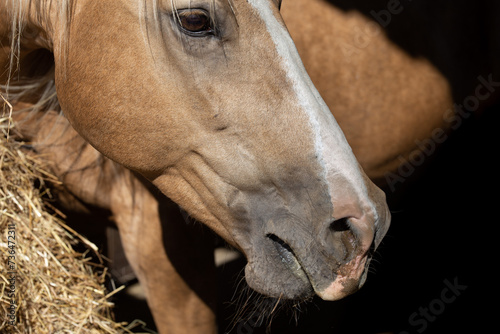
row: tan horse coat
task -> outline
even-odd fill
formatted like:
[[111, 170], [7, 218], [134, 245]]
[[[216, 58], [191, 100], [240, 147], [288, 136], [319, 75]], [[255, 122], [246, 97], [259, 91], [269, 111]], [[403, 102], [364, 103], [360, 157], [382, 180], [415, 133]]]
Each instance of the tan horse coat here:
[[[312, 79], [341, 126], [358, 160], [369, 176], [381, 184], [387, 182], [387, 172], [396, 172], [402, 161], [407, 161], [412, 153], [421, 149], [417, 142], [433, 137], [436, 129], [448, 130], [453, 123], [446, 121], [447, 112], [453, 105], [451, 86], [444, 75], [427, 59], [411, 56], [395, 44], [367, 17], [353, 11], [346, 12], [323, 1], [300, 0], [284, 2], [283, 16], [308, 71]], [[38, 149], [41, 154], [51, 154], [56, 174], [61, 176], [66, 187], [60, 197], [69, 209], [85, 211], [85, 206], [74, 204], [82, 202], [109, 209], [120, 230], [128, 257], [146, 291], [158, 328], [170, 328], [187, 332], [209, 333], [214, 330], [214, 293], [205, 289], [205, 284], [213, 284], [212, 247], [209, 241], [200, 241], [199, 236], [188, 229], [175, 209], [164, 209], [167, 214], [160, 215], [157, 201], [164, 201], [163, 197], [155, 195], [140, 178], [103, 157], [87, 144], [67, 125], [67, 121], [54, 113], [43, 118], [40, 124], [35, 117], [21, 125], [22, 138], [42, 144]], [[193, 277], [193, 268], [204, 268], [202, 278], [186, 281], [186, 277]], [[174, 235], [161, 230], [167, 226], [176, 232], [174, 240], [164, 240], [162, 236]], [[184, 246], [203, 243], [202, 252]], [[185, 268], [180, 265], [187, 255], [192, 268]], [[175, 308], [165, 307], [165, 300], [175, 300]], [[0, 64], [5, 64], [7, 57], [0, 53]], [[8, 29], [1, 24], [8, 21], [1, 19], [0, 32]], [[148, 229], [141, 228], [144, 221], [148, 221]], [[79, 156], [72, 155], [74, 151], [82, 152]], [[170, 224], [162, 224], [162, 219], [168, 220]], [[16, 120], [20, 120], [26, 115], [20, 114]], [[2, 81], [7, 77], [3, 72]]]

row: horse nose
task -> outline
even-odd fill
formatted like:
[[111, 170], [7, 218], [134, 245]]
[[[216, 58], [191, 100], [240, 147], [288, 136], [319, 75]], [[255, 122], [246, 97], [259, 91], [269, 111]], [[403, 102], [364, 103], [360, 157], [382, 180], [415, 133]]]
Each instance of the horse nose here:
[[357, 254], [368, 251], [374, 240], [378, 217], [377, 210], [371, 205], [358, 199], [356, 200], [343, 198], [333, 202], [333, 219], [327, 222], [326, 226], [323, 226], [323, 234], [325, 241], [325, 247], [332, 250], [336, 259], [341, 260], [345, 260], [347, 256], [353, 253]]
[[366, 277], [365, 273], [371, 253], [374, 249], [376, 229], [369, 226], [375, 224], [374, 217], [368, 213], [358, 215], [355, 211], [353, 215], [346, 215], [338, 219], [331, 220], [328, 224], [318, 224], [310, 230], [304, 229], [304, 225], [291, 224], [289, 229], [274, 229], [278, 225], [272, 224], [266, 236], [270, 246], [275, 249], [275, 254], [289, 274], [293, 275], [299, 282], [313, 291], [321, 298], [325, 300], [338, 300], [358, 290], [364, 283]]
[[374, 219], [367, 215], [363, 215], [358, 218], [354, 216], [347, 216], [334, 220], [328, 224], [324, 236], [324, 245], [326, 249], [338, 263], [344, 263], [348, 262], [357, 256], [365, 256], [372, 248], [375, 235]]
[[[287, 287], [297, 295], [313, 293], [325, 300], [337, 300], [355, 292], [364, 284], [372, 255], [388, 228], [389, 217], [383, 193], [372, 191], [362, 193], [347, 187], [341, 187], [329, 197], [314, 197], [322, 205], [310, 206], [290, 206], [279, 211], [272, 211], [266, 218], [263, 231], [266, 238], [261, 245], [266, 254], [258, 258], [269, 262], [275, 275], [279, 277], [287, 277]], [[299, 211], [290, 211], [297, 207], [310, 209], [306, 215]], [[251, 268], [257, 268], [259, 262], [254, 259]]]
[[325, 300], [336, 300], [344, 297], [356, 291], [363, 285], [366, 278], [366, 269], [369, 264], [371, 256], [387, 231], [390, 220], [390, 215], [387, 207], [360, 205], [360, 201], [354, 205], [351, 201], [349, 205], [342, 206], [335, 212], [340, 218], [330, 221], [326, 226], [322, 239], [322, 245], [325, 251], [336, 264], [334, 265], [336, 273], [334, 280], [327, 286], [322, 286], [314, 289], [318, 296]]

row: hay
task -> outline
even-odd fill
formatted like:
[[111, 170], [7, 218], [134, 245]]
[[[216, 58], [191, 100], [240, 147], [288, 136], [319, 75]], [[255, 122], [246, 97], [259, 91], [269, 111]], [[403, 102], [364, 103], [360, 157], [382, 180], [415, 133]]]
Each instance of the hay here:
[[[49, 182], [58, 183], [57, 178], [47, 172], [42, 158], [24, 153], [21, 143], [9, 139], [9, 133], [13, 125], [9, 113], [12, 109], [5, 100], [0, 99], [0, 105], [4, 105], [3, 116], [0, 109], [0, 182], [0, 333], [34, 333], [38, 334], [69, 333], [131, 333], [128, 329], [112, 320], [112, 304], [108, 298], [118, 290], [108, 295], [104, 286], [106, 270], [101, 264], [92, 264], [91, 255], [99, 254], [96, 246], [63, 223], [61, 215], [47, 212], [47, 201], [42, 199], [50, 196], [50, 192], [45, 185]], [[85, 244], [87, 251], [80, 253], [74, 250], [75, 244]]]

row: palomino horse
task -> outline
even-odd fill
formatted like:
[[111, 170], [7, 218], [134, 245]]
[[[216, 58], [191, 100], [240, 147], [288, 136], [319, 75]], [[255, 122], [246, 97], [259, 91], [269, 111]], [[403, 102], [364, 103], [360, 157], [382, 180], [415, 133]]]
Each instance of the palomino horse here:
[[[297, 91], [309, 96], [301, 87], [306, 74], [294, 70], [299, 61], [282, 28], [271, 23], [279, 16], [274, 6], [272, 15], [265, 16], [264, 1], [209, 2], [191, 1], [194, 6], [218, 19], [207, 26], [199, 15], [177, 16], [176, 25], [169, 21], [173, 3], [143, 4], [125, 13], [126, 4], [119, 1], [99, 7], [81, 2], [53, 1], [52, 13], [42, 2], [32, 4], [32, 15], [20, 16], [25, 8], [12, 2], [9, 13], [0, 7], [0, 28], [5, 54], [0, 55], [0, 62], [9, 64], [8, 53], [18, 51], [22, 81], [11, 80], [10, 96], [17, 110], [19, 135], [34, 142], [37, 152], [51, 155], [54, 168], [66, 186], [59, 199], [68, 207], [81, 213], [89, 209], [83, 203], [110, 210], [123, 238], [127, 255], [148, 294], [148, 301], [160, 329], [209, 332], [213, 322], [213, 289], [205, 288], [214, 282], [210, 241], [180, 219], [175, 209], [159, 207], [160, 197], [138, 173], [150, 179], [165, 170], [147, 171], [123, 160], [143, 157], [143, 167], [155, 168], [160, 158], [170, 159], [171, 182], [157, 181], [158, 186], [202, 222], [240, 236], [232, 242], [250, 258], [250, 279], [262, 254], [282, 258], [286, 268], [296, 268], [294, 256], [303, 266], [296, 242], [318, 242], [307, 231], [317, 225], [317, 212], [304, 220], [304, 202], [319, 206], [315, 195], [303, 202], [298, 186], [285, 187], [274, 184], [276, 175], [289, 172], [287, 145], [304, 147], [307, 141], [297, 129], [313, 134], [309, 120], [298, 125], [300, 110], [311, 110], [308, 97], [297, 104]], [[498, 4], [488, 3], [479, 26], [470, 18], [480, 6], [429, 6], [427, 1], [294, 0], [283, 3], [282, 15], [310, 75], [344, 131], [359, 161], [369, 177], [390, 187], [404, 183], [406, 176], [399, 164], [421, 163], [421, 158], [446, 138], [446, 130], [459, 128], [462, 121], [498, 96], [498, 54], [489, 53], [488, 42], [498, 41], [499, 30], [488, 25], [498, 12]], [[289, 222], [294, 230], [299, 217], [310, 224], [299, 227], [295, 236], [267, 232], [264, 243], [250, 222], [267, 221], [279, 207], [288, 218], [290, 205], [297, 206]], [[222, 187], [214, 195], [214, 171], [238, 189], [238, 207], [211, 206], [226, 188]], [[276, 296], [271, 290], [283, 285], [283, 297], [295, 285], [284, 272], [263, 272], [260, 278], [275, 277], [268, 284], [249, 281], [255, 289]], [[60, 75], [57, 91], [66, 115], [81, 134], [98, 149], [137, 172], [126, 169], [99, 154], [60, 117], [51, 68], [55, 63]], [[356, 220], [331, 225], [341, 239], [346, 240], [346, 227], [356, 230]], [[194, 19], [206, 29], [196, 33], [178, 29]], [[269, 194], [275, 189], [287, 204], [275, 205]], [[12, 38], [19, 30], [11, 22], [24, 26], [22, 39]], [[173, 1], [178, 13], [183, 11], [182, 1]], [[251, 242], [240, 242], [242, 236], [253, 236]], [[291, 105], [288, 116], [278, 113]], [[260, 218], [252, 217], [260, 211], [268, 213]], [[130, 148], [130, 138], [141, 150]], [[293, 166], [304, 168], [301, 158]], [[263, 253], [255, 254], [253, 248], [263, 248]], [[257, 204], [264, 197], [270, 204]], [[320, 258], [315, 268], [323, 268]], [[277, 246], [269, 249], [265, 241]], [[463, 46], [470, 48], [464, 57]], [[169, 155], [157, 152], [162, 147]]]
[[[337, 300], [355, 291], [364, 283], [371, 256], [387, 230], [390, 218], [384, 195], [362, 171], [341, 131], [306, 72], [279, 12], [280, 0], [190, 0], [146, 1], [128, 0], [99, 2], [84, 0], [33, 1], [13, 0], [0, 4], [1, 55], [3, 94], [16, 109], [14, 118], [18, 123], [18, 136], [33, 140], [35, 150], [52, 154], [55, 169], [72, 195], [89, 204], [110, 210], [119, 228], [127, 256], [143, 285], [160, 332], [207, 333], [215, 331], [212, 297], [213, 263], [211, 245], [190, 231], [194, 227], [159, 219], [168, 212], [159, 211], [150, 182], [195, 219], [209, 227], [244, 254], [248, 261], [245, 272], [249, 286], [262, 294], [280, 299], [304, 299], [317, 295], [326, 300]], [[65, 118], [57, 116], [60, 108]]]

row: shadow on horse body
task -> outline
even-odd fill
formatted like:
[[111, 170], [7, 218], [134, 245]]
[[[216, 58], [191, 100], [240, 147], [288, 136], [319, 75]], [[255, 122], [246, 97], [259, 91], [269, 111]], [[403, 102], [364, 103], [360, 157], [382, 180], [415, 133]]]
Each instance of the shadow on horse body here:
[[[0, 7], [0, 32], [6, 55], [19, 53], [19, 72], [10, 74], [10, 95], [20, 137], [32, 141], [37, 151], [51, 157], [56, 174], [61, 177], [65, 188], [60, 198], [69, 209], [86, 211], [84, 203], [109, 210], [118, 226], [128, 260], [143, 286], [159, 332], [175, 331], [208, 333], [215, 331], [215, 274], [212, 237], [196, 231], [199, 226], [186, 224], [174, 206], [157, 193], [153, 184], [197, 220], [207, 225], [247, 257], [246, 276], [251, 288], [275, 298], [307, 299], [315, 293], [326, 300], [342, 298], [363, 284], [370, 257], [389, 225], [384, 198], [364, 175], [304, 70], [283, 26], [278, 9], [279, 1], [199, 1], [191, 8], [188, 1], [158, 2], [123, 1], [97, 5], [82, 1], [38, 2], [29, 7]], [[422, 38], [406, 39], [396, 18], [381, 31], [376, 19], [370, 15], [372, 4], [297, 0], [283, 3], [283, 17], [312, 79], [341, 126], [357, 158], [367, 175], [381, 186], [407, 179], [387, 179], [388, 172], [398, 176], [400, 165], [422, 150], [420, 143], [434, 136], [436, 129], [451, 130], [460, 111], [446, 112], [473, 92], [476, 84], [470, 81], [459, 88], [450, 79], [453, 71], [443, 69], [444, 57], [435, 50], [418, 58]], [[57, 102], [51, 107], [39, 103], [39, 97], [54, 94], [57, 89]], [[24, 26], [22, 39], [11, 39], [19, 32], [7, 24], [13, 21]], [[0, 62], [16, 70], [16, 62], [1, 54]], [[25, 90], [38, 78], [45, 78], [48, 84]], [[489, 71], [477, 73], [488, 80]], [[59, 103], [65, 116], [59, 116]], [[7, 83], [7, 72], [0, 78]]]
[[[357, 158], [369, 176], [390, 191], [401, 190], [412, 177], [399, 178], [398, 168], [403, 163], [418, 159], [426, 143], [436, 137], [433, 144], [438, 146], [451, 131], [460, 128], [462, 123], [496, 102], [500, 94], [500, 28], [496, 17], [500, 11], [498, 3], [489, 0], [473, 3], [463, 1], [416, 1], [314, 0], [310, 1], [290, 1], [283, 4], [282, 13], [310, 76], [341, 126]], [[395, 179], [390, 177], [391, 172], [397, 174]], [[432, 159], [424, 152], [425, 160]]]

